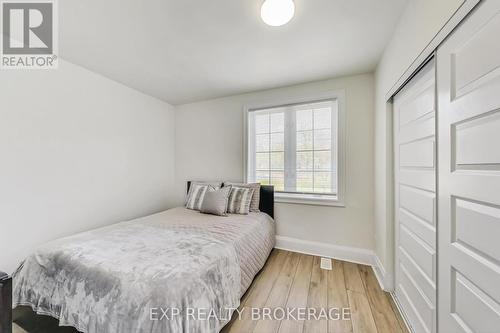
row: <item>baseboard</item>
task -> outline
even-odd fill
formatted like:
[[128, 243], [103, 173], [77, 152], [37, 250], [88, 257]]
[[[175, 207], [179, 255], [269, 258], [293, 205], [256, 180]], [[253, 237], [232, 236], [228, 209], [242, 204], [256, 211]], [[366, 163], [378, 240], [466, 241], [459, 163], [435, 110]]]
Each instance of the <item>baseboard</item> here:
[[387, 292], [392, 292], [394, 289], [393, 278], [392, 274], [390, 274], [386, 271], [384, 266], [381, 262], [378, 256], [375, 255], [374, 258], [373, 270], [378, 281], [382, 289]]
[[398, 311], [402, 318], [405, 324], [408, 331], [408, 332], [413, 333], [414, 333], [414, 331], [412, 327], [409, 323], [409, 321], [406, 315], [402, 309], [401, 305], [396, 297], [394, 292], [391, 292], [390, 294], [393, 301], [396, 306]]
[[353, 247], [343, 246], [311, 241], [302, 240], [284, 236], [276, 236], [276, 248], [295, 252], [318, 256], [331, 258], [351, 262], [373, 266], [375, 255], [373, 251], [371, 250]]
[[372, 250], [346, 246], [342, 246], [318, 242], [304, 240], [283, 236], [276, 236], [276, 248], [295, 252], [318, 256], [325, 257], [356, 263], [367, 265], [371, 266], [382, 290], [389, 292], [393, 292], [393, 276], [386, 271], [380, 260]]

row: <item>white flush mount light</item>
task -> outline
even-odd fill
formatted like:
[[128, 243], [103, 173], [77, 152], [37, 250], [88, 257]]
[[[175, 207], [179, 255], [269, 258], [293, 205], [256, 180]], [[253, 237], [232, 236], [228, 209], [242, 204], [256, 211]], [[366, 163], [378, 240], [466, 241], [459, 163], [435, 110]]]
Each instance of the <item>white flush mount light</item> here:
[[281, 26], [289, 22], [293, 18], [295, 11], [295, 6], [293, 0], [265, 0], [261, 8], [261, 16], [263, 21], [267, 24], [271, 26]]

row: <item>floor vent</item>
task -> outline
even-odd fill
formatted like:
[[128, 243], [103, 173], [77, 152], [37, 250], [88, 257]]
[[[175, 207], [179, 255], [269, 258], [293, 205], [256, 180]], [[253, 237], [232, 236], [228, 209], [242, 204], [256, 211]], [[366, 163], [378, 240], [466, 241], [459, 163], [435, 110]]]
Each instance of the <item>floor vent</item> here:
[[321, 258], [320, 268], [327, 270], [332, 270], [332, 262], [330, 258]]

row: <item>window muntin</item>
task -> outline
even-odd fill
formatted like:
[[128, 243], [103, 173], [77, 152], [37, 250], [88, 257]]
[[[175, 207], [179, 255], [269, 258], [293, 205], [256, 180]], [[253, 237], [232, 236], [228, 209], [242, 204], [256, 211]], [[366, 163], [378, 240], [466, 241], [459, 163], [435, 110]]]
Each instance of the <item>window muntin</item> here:
[[338, 136], [338, 103], [336, 99], [270, 108], [265, 108], [249, 110], [248, 119], [248, 148], [247, 175], [248, 181], [274, 185], [277, 192], [296, 194], [328, 195], [335, 196], [338, 192], [337, 152]]
[[285, 166], [284, 162], [285, 158], [284, 112], [273, 110], [262, 112], [258, 112], [254, 114], [255, 132], [254, 140], [255, 144], [254, 154], [255, 166], [253, 176], [254, 181], [259, 182], [264, 185], [273, 184], [276, 191], [284, 191]]

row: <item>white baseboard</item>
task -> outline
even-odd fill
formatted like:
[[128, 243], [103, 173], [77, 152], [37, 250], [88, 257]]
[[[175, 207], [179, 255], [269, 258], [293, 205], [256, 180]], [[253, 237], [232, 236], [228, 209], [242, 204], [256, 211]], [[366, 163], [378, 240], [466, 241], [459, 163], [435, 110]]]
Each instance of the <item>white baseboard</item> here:
[[409, 321], [406, 315], [402, 309], [401, 305], [399, 302], [398, 298], [396, 297], [394, 292], [391, 292], [390, 294], [392, 299], [396, 306], [398, 311], [402, 318], [405, 324], [408, 331], [408, 332], [413, 333], [414, 333], [414, 331], [412, 327], [409, 323]]
[[290, 251], [323, 257], [332, 258], [345, 261], [367, 265], [371, 266], [378, 281], [380, 286], [384, 291], [391, 292], [393, 289], [393, 279], [391, 274], [387, 273], [380, 260], [372, 250], [353, 247], [336, 245], [312, 241], [302, 240], [284, 236], [276, 236], [276, 248]]
[[302, 240], [294, 238], [282, 236], [276, 236], [276, 248], [295, 252], [330, 258], [367, 265], [373, 266], [375, 253], [371, 250], [353, 247], [343, 246], [311, 241]]
[[392, 292], [394, 289], [393, 278], [392, 274], [389, 274], [385, 269], [378, 256], [374, 255], [374, 261], [373, 268], [375, 275], [382, 289], [387, 292]]

